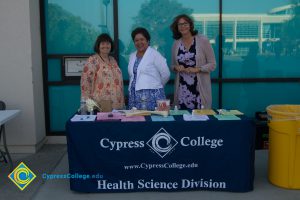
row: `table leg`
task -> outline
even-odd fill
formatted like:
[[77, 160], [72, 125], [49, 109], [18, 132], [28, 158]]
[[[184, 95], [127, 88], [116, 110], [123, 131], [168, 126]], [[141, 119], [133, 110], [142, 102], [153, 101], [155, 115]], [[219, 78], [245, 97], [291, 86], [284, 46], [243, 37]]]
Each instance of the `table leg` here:
[[[0, 162], [4, 162], [7, 163], [7, 160], [5, 156], [5, 152], [3, 152], [0, 148], [0, 155], [1, 153], [0, 158]], [[2, 133], [2, 129], [4, 125], [1, 125], [0, 128], [0, 141], [1, 143]]]
[[5, 154], [0, 148], [0, 154], [1, 152], [0, 159], [1, 159], [0, 162], [4, 162], [7, 163], [7, 160], [5, 156]]
[[3, 125], [2, 129], [3, 137], [3, 145], [5, 150], [5, 154], [7, 155], [10, 167], [10, 172], [13, 171], [13, 165], [12, 160], [7, 147], [6, 138], [5, 130], [5, 126]]

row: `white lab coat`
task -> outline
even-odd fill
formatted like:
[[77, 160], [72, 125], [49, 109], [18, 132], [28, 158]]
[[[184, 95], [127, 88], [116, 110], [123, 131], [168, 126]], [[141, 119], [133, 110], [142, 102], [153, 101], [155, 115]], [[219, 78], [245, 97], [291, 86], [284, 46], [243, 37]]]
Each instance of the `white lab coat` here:
[[[156, 89], [163, 88], [164, 86], [168, 81], [170, 77], [170, 71], [167, 65], [166, 59], [156, 50], [153, 48], [149, 46], [144, 54], [142, 59], [139, 64], [138, 71], [137, 69], [137, 74], [135, 90], [137, 91], [143, 89]], [[134, 76], [133, 71], [133, 67], [136, 59], [136, 55], [137, 51], [134, 51], [130, 56], [128, 67], [128, 71], [130, 80], [129, 87], [129, 93]]]

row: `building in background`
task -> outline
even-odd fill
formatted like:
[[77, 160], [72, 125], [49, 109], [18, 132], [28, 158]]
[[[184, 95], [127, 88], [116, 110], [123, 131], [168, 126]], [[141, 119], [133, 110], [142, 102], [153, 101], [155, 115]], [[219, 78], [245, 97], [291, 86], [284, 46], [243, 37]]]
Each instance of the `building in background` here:
[[[223, 42], [223, 50], [225, 55], [232, 55], [245, 56], [249, 50], [249, 46], [254, 43], [258, 43], [258, 50], [259, 54], [276, 54], [278, 51], [278, 45], [280, 42], [280, 34], [284, 23], [293, 17], [294, 8], [292, 4], [275, 8], [267, 14], [222, 14], [222, 29], [224, 41]], [[219, 14], [193, 14], [196, 29], [198, 30], [209, 38], [211, 43], [215, 45], [218, 35], [217, 29], [219, 25]]]

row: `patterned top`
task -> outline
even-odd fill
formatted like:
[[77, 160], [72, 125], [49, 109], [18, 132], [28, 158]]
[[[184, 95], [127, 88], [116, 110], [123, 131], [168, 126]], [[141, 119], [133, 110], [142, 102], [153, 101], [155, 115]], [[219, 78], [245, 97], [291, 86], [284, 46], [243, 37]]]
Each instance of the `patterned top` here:
[[[179, 76], [178, 101], [180, 109], [193, 109], [197, 108], [200, 109], [201, 107], [201, 103], [200, 94], [198, 90], [197, 92], [197, 78], [196, 74], [192, 73], [179, 72]], [[177, 56], [177, 60], [179, 65], [183, 65], [185, 68], [190, 67], [195, 67], [196, 65], [196, 59], [195, 61], [196, 53], [196, 48], [195, 37], [191, 46], [188, 50], [185, 47], [182, 43], [180, 44]]]
[[[200, 73], [196, 73], [197, 79], [197, 90], [200, 93], [201, 105], [203, 105], [205, 109], [210, 109], [212, 105], [212, 101], [211, 80], [210, 73], [216, 69], [216, 62], [214, 52], [208, 38], [200, 34], [194, 36], [196, 47], [195, 45], [196, 51], [195, 59], [196, 63], [196, 67], [200, 69]], [[174, 41], [172, 51], [171, 62], [172, 68], [174, 71], [174, 66], [178, 65], [178, 59], [177, 57], [180, 45], [182, 41], [182, 38]], [[178, 106], [178, 95], [179, 85], [180, 73], [177, 72], [176, 75], [174, 85], [175, 83], [174, 98], [174, 104]]]
[[81, 94], [82, 98], [90, 98], [96, 101], [100, 105], [101, 100], [112, 100], [112, 108], [117, 109], [123, 109], [124, 107], [123, 82], [122, 73], [115, 60], [113, 57], [109, 57], [110, 63], [105, 63], [97, 53], [89, 58], [85, 66], [84, 66], [81, 78]]
[[155, 110], [156, 105], [157, 107], [156, 100], [167, 98], [165, 96], [164, 90], [163, 88], [157, 89], [144, 89], [136, 91], [135, 90], [137, 74], [137, 70], [140, 62], [142, 59], [142, 57], [136, 57], [136, 59], [133, 68], [133, 73], [134, 75], [130, 90], [129, 101], [129, 106], [128, 104], [129, 109], [132, 109], [132, 107], [135, 107], [140, 110]]

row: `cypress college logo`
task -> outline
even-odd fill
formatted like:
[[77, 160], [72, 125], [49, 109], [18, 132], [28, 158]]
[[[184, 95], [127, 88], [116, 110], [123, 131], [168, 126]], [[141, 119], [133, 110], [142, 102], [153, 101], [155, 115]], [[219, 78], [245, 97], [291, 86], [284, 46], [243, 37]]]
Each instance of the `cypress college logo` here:
[[178, 143], [164, 128], [161, 128], [146, 144], [155, 152], [162, 158], [168, 154]]
[[24, 190], [36, 177], [36, 176], [22, 161], [8, 176], [8, 177], [20, 190]]

